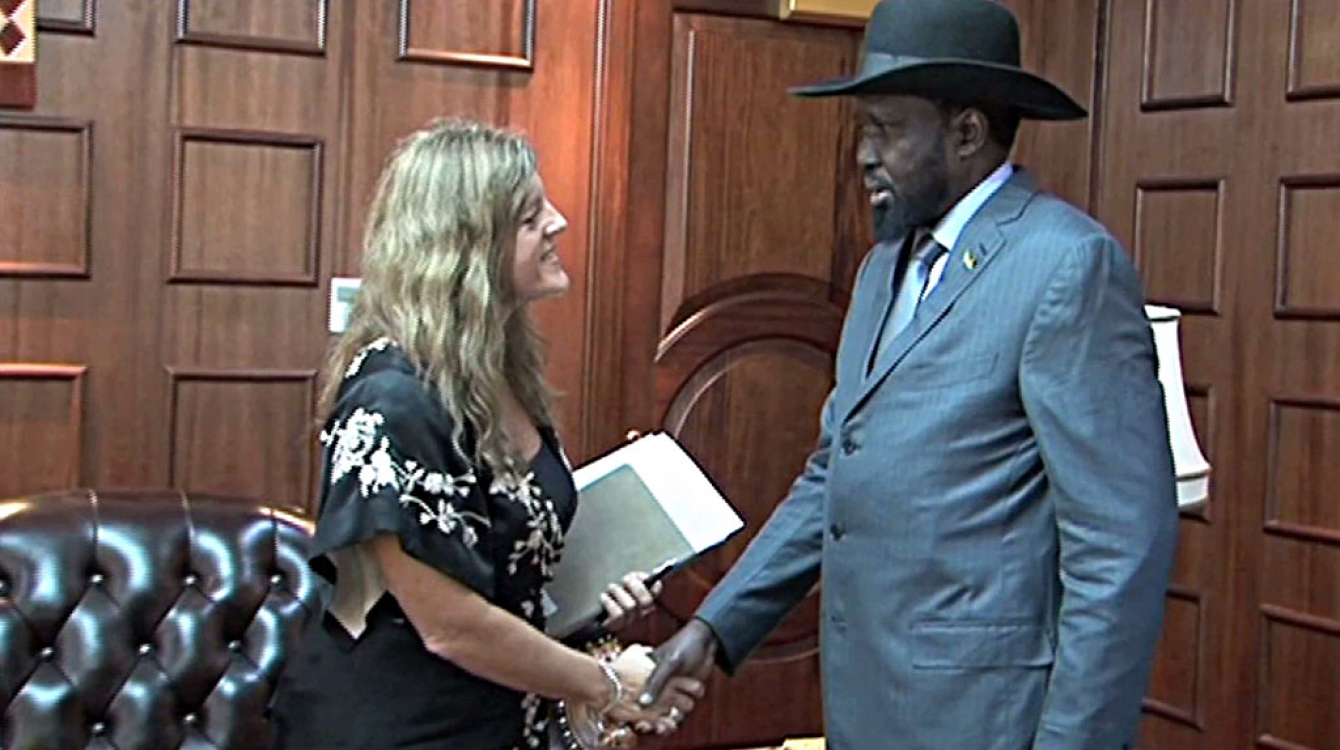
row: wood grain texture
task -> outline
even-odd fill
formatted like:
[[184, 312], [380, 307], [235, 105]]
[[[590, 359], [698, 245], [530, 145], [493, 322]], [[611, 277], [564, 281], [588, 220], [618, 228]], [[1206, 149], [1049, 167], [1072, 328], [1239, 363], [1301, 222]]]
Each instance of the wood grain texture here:
[[[509, 33], [534, 21], [533, 71], [525, 72], [423, 64], [397, 60], [398, 2], [308, 0], [226, 3], [215, 0], [114, 4], [83, 0], [47, 0], [43, 4], [42, 100], [36, 113], [0, 116], [0, 217], [11, 223], [14, 241], [0, 244], [0, 362], [76, 362], [86, 367], [81, 482], [127, 486], [188, 484], [228, 493], [275, 492], [287, 503], [311, 489], [315, 445], [307, 384], [176, 378], [168, 373], [308, 373], [318, 369], [330, 340], [325, 331], [328, 278], [358, 273], [362, 216], [386, 155], [398, 139], [442, 115], [472, 116], [526, 132], [537, 146], [550, 194], [573, 222], [561, 249], [574, 281], [574, 294], [535, 310], [552, 343], [553, 381], [564, 394], [561, 428], [580, 459], [586, 392], [588, 310], [587, 265], [593, 208], [603, 200], [593, 181], [598, 41], [607, 7], [579, 0], [553, 0], [542, 15], [504, 19]], [[481, 2], [461, 20], [440, 3], [420, 2], [418, 30], [486, 41], [495, 14]], [[26, 472], [8, 450], [0, 458], [9, 494], [51, 488], [49, 472], [30, 460]], [[241, 438], [250, 426], [272, 432], [239, 466], [207, 463], [222, 445]], [[301, 425], [308, 432], [300, 442], [290, 439]]]
[[1188, 108], [1230, 105], [1233, 98], [1233, 80], [1236, 69], [1235, 54], [1236, 0], [1145, 0], [1142, 106], [1147, 110]]
[[484, 66], [530, 70], [534, 68], [537, 0], [400, 0], [399, 54], [402, 61]]
[[1148, 180], [1137, 183], [1132, 253], [1141, 269], [1147, 297], [1150, 302], [1174, 306], [1186, 312], [1214, 314], [1218, 308], [1222, 239], [1221, 222], [1222, 182], [1217, 179], [1197, 180]]
[[1340, 175], [1288, 175], [1281, 180], [1279, 201], [1275, 309], [1280, 316], [1312, 318], [1340, 319], [1340, 263], [1329, 240], [1340, 230]]
[[[44, 33], [37, 65], [41, 95], [34, 117], [89, 124], [89, 144], [86, 279], [0, 278], [0, 362], [73, 363], [88, 369], [83, 379], [82, 466], [77, 482], [105, 486], [164, 485], [167, 479], [166, 426], [163, 409], [167, 381], [159, 348], [166, 326], [162, 303], [167, 253], [171, 148], [168, 109], [173, 3], [118, 3], [113, 13], [102, 2], [94, 34]], [[5, 488], [12, 493], [49, 488], [52, 479], [40, 464], [0, 451], [0, 473], [16, 479]], [[84, 13], [91, 3], [43, 2], [42, 16], [92, 23]], [[46, 175], [30, 175], [26, 188], [40, 191], [69, 183], [57, 169], [63, 158], [45, 164]], [[70, 231], [76, 209], [53, 196], [48, 211]]]
[[312, 440], [313, 408], [315, 404], [315, 371], [226, 370], [171, 369], [171, 388], [167, 410], [171, 422], [170, 477], [173, 486], [192, 492], [265, 498], [279, 507], [302, 509], [308, 507], [314, 478]]
[[23, 472], [12, 471], [0, 472], [0, 497], [8, 497], [30, 486], [40, 485], [42, 489], [54, 490], [79, 485], [84, 472], [84, 384], [87, 368], [81, 365], [14, 363], [0, 363], [0, 454], [24, 468]]
[[72, 119], [0, 116], [0, 238], [0, 275], [64, 277], [87, 277], [89, 269], [89, 237], [91, 225], [90, 172], [93, 161], [91, 122]]
[[1336, 53], [1336, 39], [1340, 37], [1340, 3], [1335, 0], [1290, 0], [1289, 82], [1287, 94], [1292, 99], [1329, 98], [1340, 97], [1340, 57]]
[[285, 52], [320, 55], [325, 52], [329, 0], [177, 0], [177, 40], [181, 42], [256, 51]]
[[174, 227], [171, 281], [188, 282], [316, 285], [320, 240], [323, 175], [323, 143], [318, 137], [223, 130], [194, 129], [180, 132], [175, 164]]
[[1098, 52], [1103, 33], [1101, 0], [1032, 0], [1010, 3], [1020, 23], [1023, 66], [1058, 85], [1090, 112], [1088, 119], [1068, 122], [1025, 121], [1021, 124], [1014, 157], [1034, 172], [1044, 187], [1075, 205], [1089, 209], [1093, 200], [1091, 183], [1099, 129], [1103, 121], [1100, 89], [1103, 83], [1102, 59]]
[[[769, 514], [813, 446], [819, 406], [831, 383], [831, 364], [854, 271], [869, 244], [869, 216], [856, 174], [851, 114], [845, 102], [800, 102], [785, 95], [786, 86], [845, 72], [854, 64], [858, 35], [851, 31], [748, 18], [748, 8], [713, 8], [715, 15], [680, 12], [681, 3], [653, 0], [622, 11], [615, 2], [609, 19], [617, 40], [637, 39], [635, 48], [612, 44], [609, 102], [629, 102], [627, 131], [619, 124], [607, 131], [618, 148], [606, 174], [626, 163], [631, 175], [614, 229], [601, 228], [629, 248], [618, 266], [612, 256], [594, 255], [598, 267], [619, 271], [618, 282], [604, 282], [605, 272], [594, 274], [595, 283], [624, 286], [616, 299], [596, 295], [614, 315], [617, 332], [597, 333], [593, 377], [618, 387], [618, 409], [592, 418], [593, 437], [616, 442], [627, 429], [664, 429], [678, 436], [728, 490], [749, 521], [747, 531], [667, 587], [664, 613], [634, 635], [659, 641], [677, 628]], [[709, 694], [678, 733], [651, 748], [756, 747], [820, 731], [816, 596], [810, 596], [773, 635], [760, 654], [729, 681], [714, 676]], [[631, 55], [631, 73], [613, 71], [621, 55]]]
[[1317, 617], [1266, 604], [1263, 608], [1263, 642], [1260, 663], [1260, 706], [1257, 743], [1266, 748], [1319, 750], [1336, 746], [1340, 741], [1340, 716], [1333, 708], [1335, 673], [1332, 667], [1340, 661], [1340, 621]]
[[41, 0], [38, 16], [38, 27], [40, 31], [86, 35], [95, 35], [98, 0]]
[[786, 95], [788, 85], [838, 76], [853, 66], [849, 33], [793, 28], [758, 21], [680, 14], [675, 22], [671, 103], [672, 109], [667, 181], [666, 233], [661, 324], [664, 331], [693, 312], [683, 301], [721, 284], [759, 275], [785, 275], [831, 281], [835, 243], [843, 217], [838, 210], [841, 166], [855, 157], [841, 151], [843, 130], [850, 127], [847, 105], [839, 100], [804, 101]]

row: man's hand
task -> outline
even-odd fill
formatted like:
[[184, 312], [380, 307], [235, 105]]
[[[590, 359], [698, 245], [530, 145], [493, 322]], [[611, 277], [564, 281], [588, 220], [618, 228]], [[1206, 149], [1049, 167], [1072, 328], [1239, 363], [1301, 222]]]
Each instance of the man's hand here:
[[694, 709], [697, 700], [703, 697], [704, 687], [701, 681], [690, 677], [677, 676], [669, 680], [658, 700], [651, 705], [642, 704], [639, 697], [655, 667], [649, 647], [636, 644], [626, 648], [613, 662], [613, 666], [628, 691], [627, 696], [610, 708], [607, 715], [619, 723], [634, 726], [637, 732], [645, 734], [653, 732], [665, 736], [676, 730], [680, 722]]
[[653, 658], [657, 664], [646, 682], [639, 701], [645, 707], [655, 703], [668, 683], [675, 677], [688, 677], [704, 682], [710, 674], [715, 661], [718, 644], [715, 634], [707, 624], [694, 618], [681, 628], [678, 632], [655, 649]]

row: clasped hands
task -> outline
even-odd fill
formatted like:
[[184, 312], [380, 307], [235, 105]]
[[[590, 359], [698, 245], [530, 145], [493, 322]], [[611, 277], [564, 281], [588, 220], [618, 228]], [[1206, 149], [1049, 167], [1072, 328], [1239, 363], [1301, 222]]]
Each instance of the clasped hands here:
[[[632, 727], [639, 733], [665, 735], [675, 731], [705, 693], [705, 682], [714, 667], [717, 644], [715, 636], [706, 624], [694, 619], [655, 650], [643, 644], [630, 645], [612, 659], [611, 664], [621, 686], [605, 715], [615, 722]], [[601, 599], [607, 615], [606, 626], [613, 630], [629, 623], [633, 618], [650, 612], [662, 588], [659, 583], [649, 588], [644, 585], [646, 573], [630, 573], [621, 581], [610, 586]]]

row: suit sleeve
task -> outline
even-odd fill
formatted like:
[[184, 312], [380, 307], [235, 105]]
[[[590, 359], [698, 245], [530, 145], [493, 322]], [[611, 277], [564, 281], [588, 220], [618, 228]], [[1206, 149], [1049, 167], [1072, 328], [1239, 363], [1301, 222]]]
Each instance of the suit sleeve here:
[[1061, 597], [1055, 658], [1033, 750], [1116, 750], [1132, 743], [1158, 637], [1175, 545], [1177, 522], [1175, 479], [1151, 329], [1144, 314], [1141, 285], [1122, 248], [1106, 236], [1075, 246], [1058, 267], [1037, 310], [1024, 345], [1020, 381], [1024, 406], [1041, 450], [1058, 530]]
[[[722, 668], [732, 675], [819, 579], [822, 553], [826, 490], [834, 423], [834, 394], [830, 392], [821, 413], [817, 444], [788, 494], [731, 569], [699, 608], [696, 617], [713, 629], [722, 647], [719, 656]], [[854, 281], [855, 293], [849, 309], [847, 327], [858, 297], [867, 286], [866, 275], [873, 252], [863, 260]]]
[[788, 613], [808, 593], [819, 577], [823, 538], [824, 498], [832, 438], [833, 396], [830, 392], [822, 411], [819, 440], [802, 473], [793, 484], [787, 497], [777, 508], [728, 573], [699, 608], [696, 617], [711, 626], [721, 645], [720, 659], [722, 668], [732, 675]]

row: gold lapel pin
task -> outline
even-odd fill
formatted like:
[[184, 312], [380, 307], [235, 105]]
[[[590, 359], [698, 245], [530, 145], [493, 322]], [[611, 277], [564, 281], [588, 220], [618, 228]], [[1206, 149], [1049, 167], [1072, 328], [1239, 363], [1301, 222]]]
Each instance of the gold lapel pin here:
[[978, 259], [972, 250], [966, 250], [963, 256], [963, 262], [965, 267], [970, 271], [975, 269], [978, 263]]

